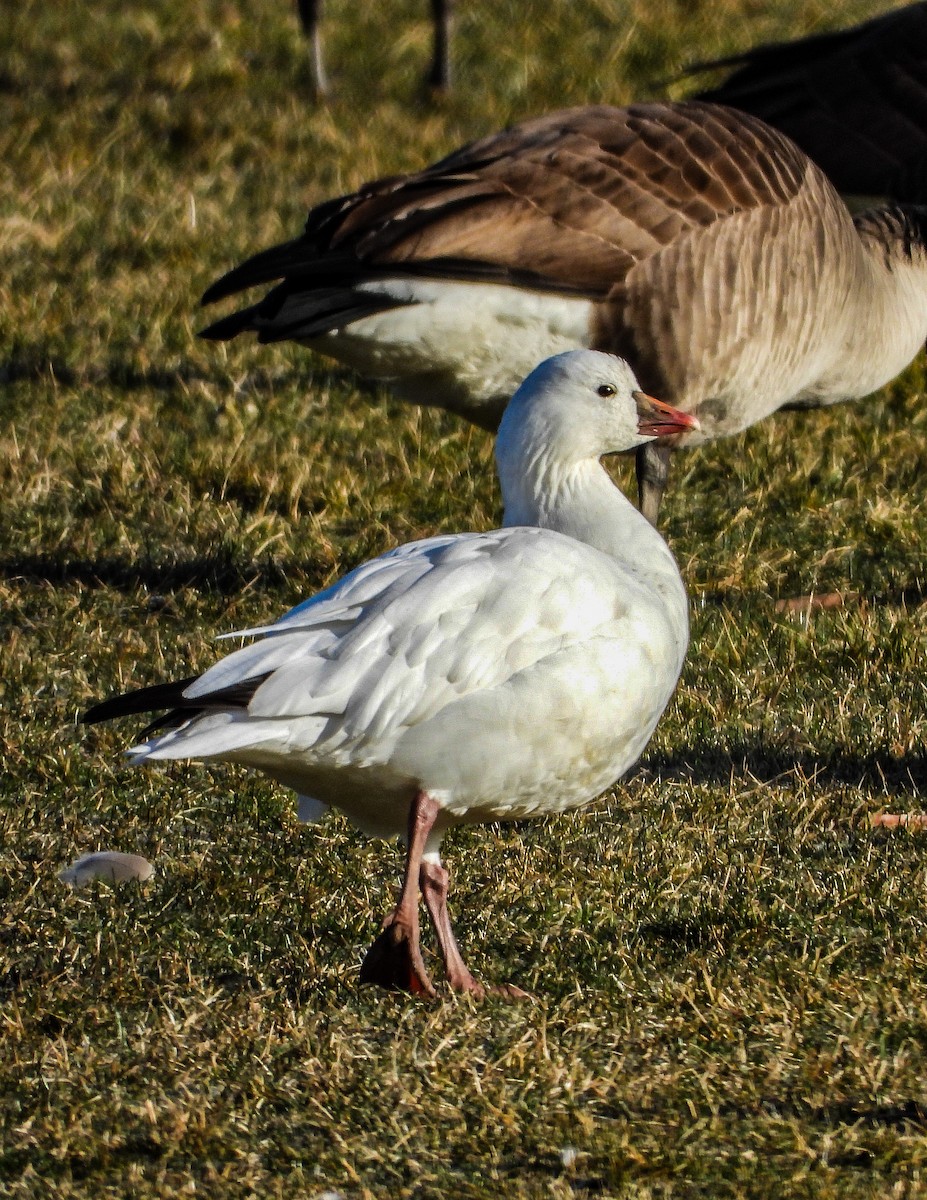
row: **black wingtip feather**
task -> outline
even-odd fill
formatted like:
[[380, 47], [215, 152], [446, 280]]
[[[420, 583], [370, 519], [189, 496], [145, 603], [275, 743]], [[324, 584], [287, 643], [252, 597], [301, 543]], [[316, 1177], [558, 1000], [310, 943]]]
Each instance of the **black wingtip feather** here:
[[163, 684], [157, 684], [113, 697], [94, 705], [81, 715], [80, 722], [84, 724], [94, 724], [124, 716], [150, 712], [158, 709], [167, 708], [173, 709], [184, 705], [183, 692], [198, 676], [191, 676], [182, 680]]
[[216, 281], [203, 293], [200, 303], [205, 306], [253, 287], [285, 279], [323, 286], [354, 281], [365, 276], [365, 264], [353, 253], [321, 249], [315, 241], [305, 236], [301, 237], [273, 246], [259, 252], [229, 271]]
[[232, 339], [242, 332], [253, 331], [255, 327], [254, 322], [260, 305], [258, 304], [232, 313], [214, 322], [197, 333], [198, 337], [205, 340], [218, 341], [227, 341]]
[[159, 719], [146, 729], [146, 733], [180, 718], [182, 712], [187, 718], [206, 708], [246, 707], [256, 691], [271, 673], [267, 672], [192, 700], [184, 695], [187, 688], [200, 677], [195, 675], [177, 681], [149, 686], [113, 697], [92, 706], [79, 719], [82, 724], [94, 724], [124, 716], [150, 712], [162, 709], [172, 710], [166, 718]]
[[300, 262], [306, 252], [301, 239], [297, 239], [263, 250], [227, 272], [204, 292], [200, 302], [204, 306], [256, 285], [263, 284], [282, 278], [296, 264]]
[[386, 294], [354, 291], [349, 287], [318, 287], [303, 291], [284, 282], [256, 304], [228, 315], [200, 331], [198, 336], [207, 340], [226, 341], [244, 332], [257, 332], [261, 344], [289, 340], [306, 340], [318, 337], [365, 317], [412, 303]]

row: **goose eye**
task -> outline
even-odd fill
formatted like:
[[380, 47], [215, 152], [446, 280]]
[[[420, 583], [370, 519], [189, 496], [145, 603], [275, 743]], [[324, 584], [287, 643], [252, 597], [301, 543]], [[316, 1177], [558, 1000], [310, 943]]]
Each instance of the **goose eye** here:
[[611, 385], [603, 384], [598, 386], [597, 393], [600, 397], [604, 398], [613, 397], [616, 393], [616, 389]]

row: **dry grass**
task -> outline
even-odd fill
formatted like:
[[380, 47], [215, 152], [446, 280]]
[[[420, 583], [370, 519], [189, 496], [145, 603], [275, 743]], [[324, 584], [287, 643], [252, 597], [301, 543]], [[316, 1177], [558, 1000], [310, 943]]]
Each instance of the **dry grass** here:
[[[243, 772], [183, 766], [146, 774], [121, 763], [130, 729], [78, 730], [73, 717], [91, 698], [210, 663], [215, 632], [264, 620], [365, 557], [422, 533], [491, 525], [498, 517], [489, 438], [441, 414], [408, 410], [304, 353], [196, 342], [201, 289], [237, 258], [298, 228], [307, 205], [371, 176], [416, 165], [514, 117], [561, 104], [652, 95], [688, 61], [866, 14], [866, 3], [461, 2], [457, 94], [436, 108], [417, 93], [430, 36], [422, 2], [333, 5], [325, 33], [338, 96], [324, 109], [307, 101], [303, 49], [289, 5], [253, 2], [36, 4], [13, 7], [0, 57], [0, 356], [4, 412], [0, 435], [0, 740], [4, 764], [0, 805], [0, 1182], [10, 1197], [316, 1196], [329, 1187], [351, 1197], [915, 1196], [927, 1172], [927, 960], [923, 940], [924, 834], [868, 828], [872, 812], [920, 812], [926, 785], [927, 412], [922, 364], [876, 400], [822, 414], [789, 414], [683, 461], [667, 509], [667, 530], [693, 594], [693, 648], [679, 692], [638, 771], [593, 808], [568, 820], [465, 831], [447, 839], [462, 937], [475, 969], [489, 980], [517, 979], [538, 998], [521, 1006], [447, 998], [432, 1006], [357, 988], [358, 961], [388, 903], [399, 863], [396, 848], [363, 841], [340, 819], [304, 829], [281, 791]], [[151, 883], [69, 893], [55, 877], [79, 852], [110, 847], [145, 854], [159, 871]], [[774, 601], [815, 592], [853, 595], [843, 607], [787, 617]]]

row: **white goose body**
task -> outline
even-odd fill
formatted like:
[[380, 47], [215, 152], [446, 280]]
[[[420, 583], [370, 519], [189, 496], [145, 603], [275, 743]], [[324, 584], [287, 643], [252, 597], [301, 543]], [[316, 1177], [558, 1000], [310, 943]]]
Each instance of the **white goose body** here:
[[339, 808], [366, 833], [391, 837], [405, 831], [411, 797], [422, 786], [442, 805], [437, 831], [457, 823], [528, 817], [572, 809], [602, 792], [639, 758], [674, 687], [686, 646], [685, 599], [679, 582], [674, 606], [662, 604], [646, 581], [621, 573], [611, 557], [552, 530], [519, 528], [421, 541], [360, 567], [326, 595], [278, 621], [261, 640], [220, 662], [184, 692], [191, 701], [272, 672], [243, 709], [215, 712], [133, 751], [135, 759], [222, 758], [256, 767], [303, 795]]
[[507, 400], [539, 361], [565, 351], [592, 346], [594, 305], [587, 299], [525, 288], [514, 289], [501, 284], [397, 277], [356, 284], [358, 292], [407, 302], [305, 342], [313, 348], [357, 370], [361, 375], [389, 382], [398, 395], [413, 403], [446, 407], [493, 429]]
[[866, 395], [901, 371], [927, 337], [927, 210], [887, 208], [854, 219], [827, 178], [795, 144], [754, 117], [709, 103], [577, 108], [531, 120], [464, 148], [417, 174], [377, 181], [311, 212], [302, 238], [257, 255], [208, 289], [206, 302], [273, 279], [281, 281], [259, 302], [216, 322], [203, 335], [223, 339], [251, 329], [264, 341], [296, 339], [391, 384], [401, 394], [422, 403], [437, 403], [493, 429], [512, 390], [540, 355], [583, 345], [623, 355], [645, 388], [698, 417], [700, 428], [676, 437], [676, 444], [690, 445], [737, 432], [786, 404], [829, 404]]
[[[220, 661], [183, 692], [193, 702], [266, 676], [244, 708], [209, 713], [131, 752], [136, 759], [222, 758], [260, 768], [300, 794], [342, 809], [364, 830], [385, 836], [403, 833], [414, 788], [423, 786], [442, 803], [441, 825], [553, 813], [585, 803], [618, 778], [639, 757], [676, 683], [687, 645], [687, 599], [667, 544], [617, 490], [594, 453], [577, 456], [561, 417], [574, 372], [587, 361], [570, 356], [534, 373], [532, 388], [546, 382], [560, 431], [547, 427], [540, 398], [528, 389], [500, 431], [497, 450], [506, 526], [496, 531], [436, 537], [402, 546], [362, 565], [270, 626], [244, 633], [261, 639]], [[590, 378], [606, 364], [609, 379], [623, 363], [592, 353]]]
[[563, 355], [540, 365], [515, 395], [500, 428], [497, 455], [506, 525], [497, 531], [438, 537], [405, 545], [358, 568], [269, 627], [249, 631], [258, 639], [167, 694], [163, 686], [107, 702], [86, 715], [91, 722], [128, 712], [177, 705], [172, 728], [129, 751], [135, 761], [183, 758], [230, 760], [255, 767], [300, 793], [306, 813], [332, 804], [370, 834], [404, 834], [416, 797], [426, 796], [434, 810], [421, 851], [437, 870], [441, 835], [452, 824], [558, 813], [587, 803], [638, 759], [676, 685], [688, 641], [687, 599], [676, 564], [661, 537], [616, 488], [599, 462], [599, 455], [645, 442], [662, 430], [690, 428], [693, 419], [635, 393], [635, 380], [622, 360], [589, 351]]

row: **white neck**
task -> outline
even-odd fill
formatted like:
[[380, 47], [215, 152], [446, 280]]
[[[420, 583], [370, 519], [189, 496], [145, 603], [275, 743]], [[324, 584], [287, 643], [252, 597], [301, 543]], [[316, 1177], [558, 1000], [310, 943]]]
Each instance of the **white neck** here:
[[687, 624], [687, 597], [675, 560], [659, 533], [623, 495], [595, 456], [557, 454], [557, 442], [547, 442], [544, 422], [529, 419], [519, 423], [503, 421], [495, 449], [504, 506], [503, 526], [533, 526], [555, 530], [585, 543], [621, 562], [626, 569], [661, 597], [674, 614]]

